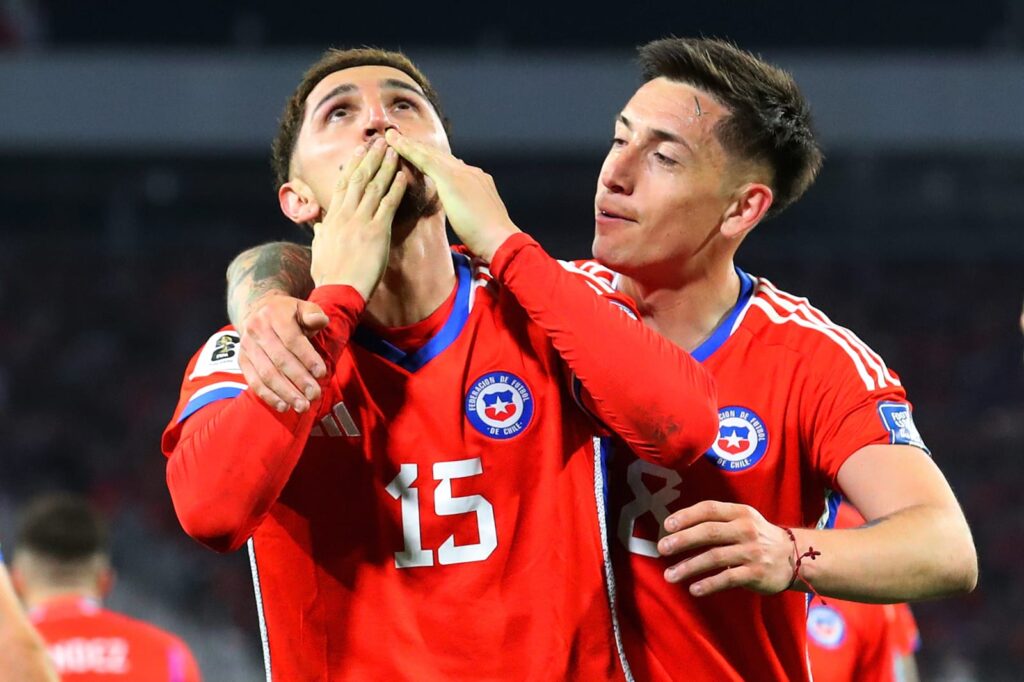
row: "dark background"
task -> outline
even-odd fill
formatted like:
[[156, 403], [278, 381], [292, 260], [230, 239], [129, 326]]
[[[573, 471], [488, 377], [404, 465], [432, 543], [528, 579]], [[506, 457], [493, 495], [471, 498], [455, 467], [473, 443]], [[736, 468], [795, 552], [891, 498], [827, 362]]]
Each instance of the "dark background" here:
[[[158, 436], [173, 410], [187, 357], [223, 322], [223, 270], [235, 253], [262, 240], [305, 238], [277, 210], [266, 154], [278, 109], [255, 109], [258, 143], [233, 145], [103, 144], [87, 140], [97, 114], [83, 115], [79, 138], [39, 137], [0, 132], [0, 537], [9, 541], [19, 507], [35, 493], [61, 488], [87, 493], [114, 521], [119, 582], [110, 606], [170, 627], [189, 640], [210, 680], [251, 680], [262, 676], [252, 590], [245, 553], [222, 557], [194, 545], [177, 527], [164, 482]], [[1018, 323], [1024, 289], [1024, 136], [989, 135], [952, 87], [946, 136], [920, 137], [919, 121], [877, 123], [916, 143], [888, 145], [863, 133], [822, 130], [828, 158], [818, 182], [796, 206], [758, 229], [741, 251], [738, 264], [811, 301], [873, 346], [904, 379], [919, 428], [960, 498], [975, 534], [982, 565], [979, 589], [970, 596], [915, 606], [924, 639], [920, 659], [926, 680], [1016, 679], [1024, 663], [1024, 593], [1022, 589], [1024, 409], [1021, 335]], [[931, 2], [781, 3], [628, 3], [600, 12], [591, 4], [489, 3], [485, 17], [477, 4], [389, 4], [68, 2], [0, 1], [0, 111], [16, 118], [34, 117], [34, 93], [43, 93], [46, 109], [75, 122], [81, 102], [65, 94], [74, 84], [53, 78], [52, 64], [96, 54], [129, 64], [141, 58], [169, 64], [185, 55], [255, 62], [278, 54], [301, 55], [298, 71], [267, 95], [279, 108], [304, 66], [326, 45], [374, 44], [407, 50], [416, 60], [471, 60], [480, 56], [556, 69], [564, 61], [619, 57], [628, 65], [634, 45], [671, 33], [716, 35], [805, 69], [841, 58], [852, 79], [861, 65], [882, 59], [901, 64], [925, 60], [951, 72], [966, 64], [993, 78], [991, 110], [1020, 111], [1024, 98], [1024, 3], [984, 1], [953, 9]], [[512, 150], [496, 138], [473, 138], [466, 159], [492, 173], [515, 221], [561, 258], [589, 255], [593, 192], [605, 140], [547, 150], [543, 142]], [[524, 111], [543, 117], [550, 102], [510, 99], [498, 103], [510, 118]], [[443, 99], [463, 97], [480, 83], [437, 81]], [[35, 81], [31, 89], [14, 80], [6, 66]], [[909, 98], [884, 102], [894, 112], [913, 103]], [[459, 119], [453, 110], [455, 152], [460, 153]], [[595, 114], [610, 121], [623, 101]], [[966, 127], [978, 131], [974, 140], [957, 137]], [[813, 106], [836, 106], [810, 93]], [[627, 94], [633, 83], [608, 84]]]

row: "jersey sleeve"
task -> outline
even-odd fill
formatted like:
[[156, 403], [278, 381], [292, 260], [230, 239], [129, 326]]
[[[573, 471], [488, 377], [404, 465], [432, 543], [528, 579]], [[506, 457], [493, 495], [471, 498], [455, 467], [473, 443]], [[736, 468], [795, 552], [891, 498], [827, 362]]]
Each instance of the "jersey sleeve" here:
[[203, 682], [198, 665], [193, 655], [184, 642], [176, 638], [172, 638], [167, 650], [169, 679], [172, 682]]
[[631, 301], [572, 264], [561, 264], [544, 252], [540, 245], [526, 234], [515, 234], [498, 249], [491, 264], [491, 272], [512, 295], [534, 323], [543, 329], [566, 365], [580, 382], [582, 401], [607, 428], [624, 440], [639, 457], [671, 466], [695, 461], [710, 445], [717, 432], [717, 390], [711, 375], [683, 350], [641, 323]]
[[238, 377], [225, 371], [229, 364], [218, 365], [210, 375], [203, 376], [209, 341], [189, 365], [178, 406], [163, 436], [162, 447], [167, 459], [167, 482], [176, 513], [184, 530], [197, 541], [217, 551], [233, 551], [242, 545], [266, 517], [287, 482], [306, 444], [320, 404], [328, 392], [335, 364], [355, 327], [366, 302], [355, 289], [343, 285], [316, 288], [310, 297], [329, 316], [328, 326], [311, 339], [327, 366], [327, 373], [321, 381], [321, 397], [312, 402], [310, 409], [299, 415], [291, 409], [278, 414], [250, 391], [239, 389], [232, 400], [205, 399], [226, 376]]
[[804, 361], [810, 372], [808, 383], [812, 390], [805, 391], [801, 405], [812, 464], [833, 489], [838, 489], [837, 475], [847, 458], [865, 446], [879, 444], [911, 445], [929, 452], [914, 424], [912, 406], [897, 375], [887, 367], [879, 356], [849, 331], [838, 327], [831, 327], [819, 335], [817, 345], [805, 350]]

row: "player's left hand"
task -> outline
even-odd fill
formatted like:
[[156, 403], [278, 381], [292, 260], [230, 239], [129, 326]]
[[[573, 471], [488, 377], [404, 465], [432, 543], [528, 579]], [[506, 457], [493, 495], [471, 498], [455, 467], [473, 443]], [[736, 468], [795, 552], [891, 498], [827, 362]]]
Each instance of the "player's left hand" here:
[[440, 199], [453, 230], [472, 253], [490, 263], [495, 252], [508, 237], [520, 231], [509, 218], [507, 210], [497, 191], [492, 177], [479, 168], [468, 165], [448, 152], [406, 137], [392, 128], [386, 132], [386, 140], [401, 156], [434, 182]]
[[793, 544], [785, 530], [768, 522], [755, 508], [745, 505], [707, 500], [675, 512], [666, 518], [664, 526], [668, 534], [658, 542], [658, 551], [663, 557], [689, 553], [693, 555], [666, 569], [665, 577], [668, 582], [677, 583], [705, 576], [690, 585], [689, 592], [695, 596], [704, 596], [732, 588], [743, 587], [762, 594], [776, 594], [786, 589], [792, 579], [794, 552]]

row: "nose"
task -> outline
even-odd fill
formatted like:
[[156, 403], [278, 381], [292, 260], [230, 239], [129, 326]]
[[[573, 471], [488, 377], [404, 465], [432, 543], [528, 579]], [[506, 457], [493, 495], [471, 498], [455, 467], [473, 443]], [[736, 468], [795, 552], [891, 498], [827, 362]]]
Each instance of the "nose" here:
[[611, 193], [628, 195], [632, 193], [635, 185], [636, 154], [628, 147], [610, 150], [602, 167], [599, 179], [600, 183]]
[[378, 137], [382, 137], [388, 129], [397, 128], [394, 121], [390, 117], [383, 103], [378, 101], [367, 107], [367, 118], [364, 125], [364, 140], [371, 141]]

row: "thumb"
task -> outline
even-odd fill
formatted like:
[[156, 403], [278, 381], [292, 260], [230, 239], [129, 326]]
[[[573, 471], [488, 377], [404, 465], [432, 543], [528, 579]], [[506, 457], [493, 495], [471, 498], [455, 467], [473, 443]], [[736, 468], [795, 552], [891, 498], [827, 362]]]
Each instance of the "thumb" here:
[[317, 304], [307, 301], [300, 301], [297, 307], [296, 316], [298, 321], [304, 332], [310, 333], [318, 331], [326, 327], [329, 321], [328, 317]]

